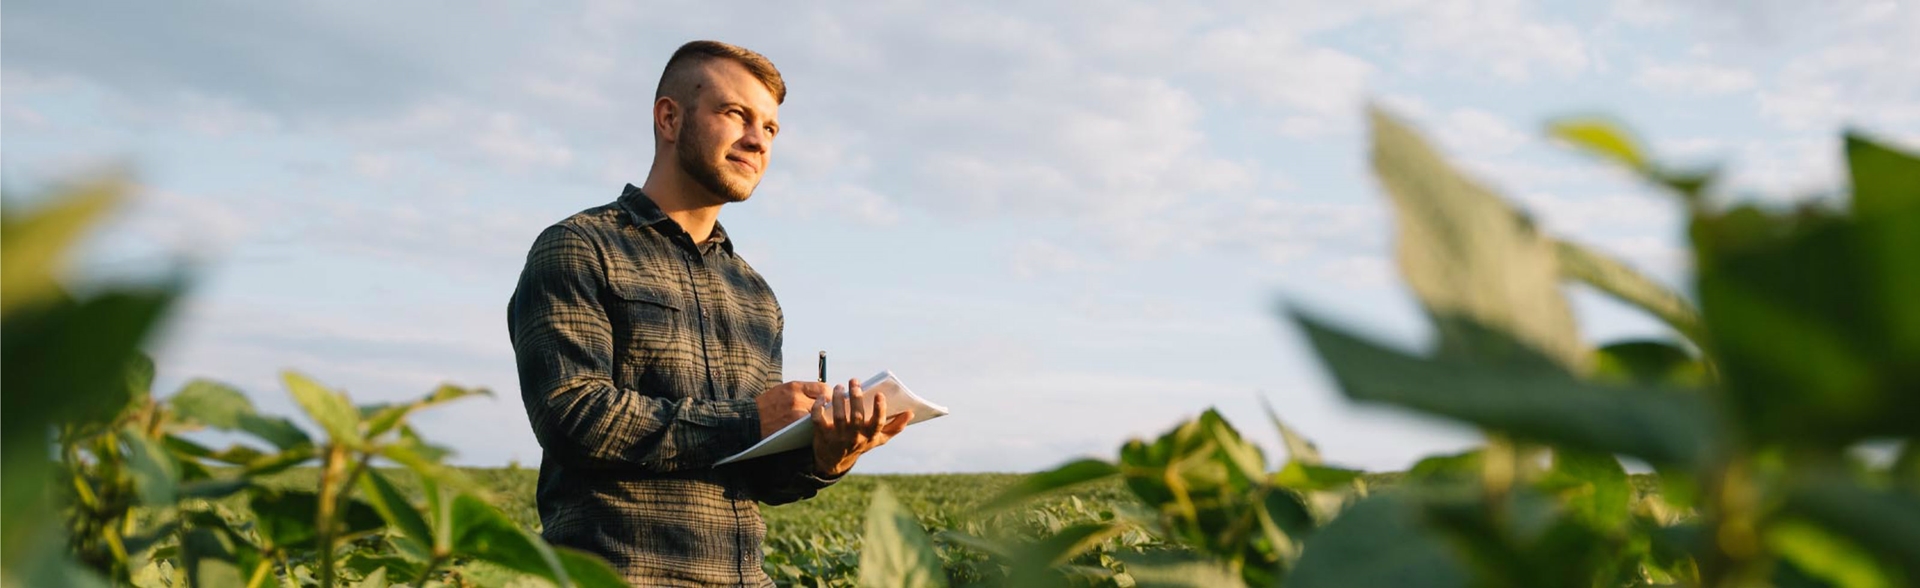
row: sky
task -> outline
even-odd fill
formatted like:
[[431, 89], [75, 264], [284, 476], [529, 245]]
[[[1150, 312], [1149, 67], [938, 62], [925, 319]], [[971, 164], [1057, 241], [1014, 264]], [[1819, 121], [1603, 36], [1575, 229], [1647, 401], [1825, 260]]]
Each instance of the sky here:
[[[765, 53], [790, 86], [768, 172], [752, 198], [720, 214], [739, 252], [772, 283], [786, 313], [786, 377], [811, 381], [815, 353], [827, 349], [837, 380], [888, 370], [953, 414], [915, 426], [859, 462], [861, 473], [1035, 471], [1081, 456], [1112, 457], [1128, 438], [1156, 435], [1211, 406], [1279, 458], [1262, 399], [1338, 464], [1382, 471], [1479, 442], [1473, 429], [1342, 399], [1281, 308], [1303, 308], [1409, 350], [1426, 345], [1430, 327], [1394, 273], [1391, 217], [1365, 163], [1364, 107], [1375, 103], [1419, 125], [1458, 163], [1519, 204], [1551, 233], [1594, 245], [1681, 289], [1688, 275], [1675, 200], [1542, 137], [1547, 119], [1600, 112], [1631, 125], [1663, 160], [1722, 168], [1724, 198], [1780, 202], [1831, 195], [1842, 186], [1838, 133], [1856, 127], [1913, 150], [1920, 136], [1920, 2], [1691, 0], [1534, 3], [1512, 0], [1342, 0], [1289, 2], [189, 2], [152, 3], [8, 2], [0, 19], [0, 163], [10, 207], [33, 207], [32, 194], [92, 172], [126, 170], [138, 196], [89, 242], [75, 279], [188, 274], [192, 296], [153, 344], [161, 395], [198, 376], [238, 385], [266, 412], [295, 413], [277, 374], [296, 369], [368, 403], [409, 400], [446, 381], [495, 392], [418, 415], [424, 436], [456, 449], [458, 464], [534, 466], [541, 457], [520, 401], [504, 310], [532, 239], [545, 227], [643, 182], [653, 152], [647, 110], [664, 60], [684, 41], [717, 38]], [[1568, 287], [1585, 340], [1674, 337], [1658, 323], [1581, 288]]]

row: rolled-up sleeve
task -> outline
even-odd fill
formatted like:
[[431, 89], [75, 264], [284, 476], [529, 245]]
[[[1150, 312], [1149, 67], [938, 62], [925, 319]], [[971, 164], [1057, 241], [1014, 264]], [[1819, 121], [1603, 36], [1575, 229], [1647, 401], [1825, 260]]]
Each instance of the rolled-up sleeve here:
[[510, 303], [508, 319], [524, 403], [537, 439], [549, 456], [579, 468], [629, 467], [652, 473], [711, 467], [714, 462], [757, 441], [760, 420], [754, 399], [669, 399], [617, 387], [612, 376], [614, 358], [612, 326], [600, 298], [606, 277], [600, 254], [594, 243], [563, 224], [544, 230], [532, 247]]

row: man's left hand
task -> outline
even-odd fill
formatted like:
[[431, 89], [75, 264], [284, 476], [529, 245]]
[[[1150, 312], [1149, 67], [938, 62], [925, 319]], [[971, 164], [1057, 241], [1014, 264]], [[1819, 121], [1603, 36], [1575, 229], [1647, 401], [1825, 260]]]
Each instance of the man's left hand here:
[[884, 444], [908, 425], [914, 415], [910, 409], [887, 419], [887, 404], [884, 396], [865, 392], [857, 381], [850, 380], [846, 386], [835, 386], [831, 403], [817, 402], [812, 410], [815, 427], [813, 445], [815, 470], [824, 476], [837, 476], [850, 470], [860, 455]]

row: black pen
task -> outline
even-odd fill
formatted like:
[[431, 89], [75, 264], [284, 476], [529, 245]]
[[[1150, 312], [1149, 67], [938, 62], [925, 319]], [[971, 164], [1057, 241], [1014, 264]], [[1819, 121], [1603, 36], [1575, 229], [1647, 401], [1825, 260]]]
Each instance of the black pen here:
[[824, 384], [827, 380], [827, 375], [826, 352], [823, 350], [819, 352], [818, 381]]

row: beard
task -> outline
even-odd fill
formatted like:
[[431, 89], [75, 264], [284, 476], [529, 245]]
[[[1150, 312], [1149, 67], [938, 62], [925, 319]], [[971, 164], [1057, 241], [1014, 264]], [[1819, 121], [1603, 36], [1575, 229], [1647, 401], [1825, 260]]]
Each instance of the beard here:
[[710, 146], [683, 139], [677, 143], [676, 151], [680, 167], [703, 188], [720, 199], [722, 203], [734, 203], [747, 201], [758, 182], [722, 171], [722, 166], [731, 165], [724, 157], [713, 158], [708, 155], [714, 151]]

